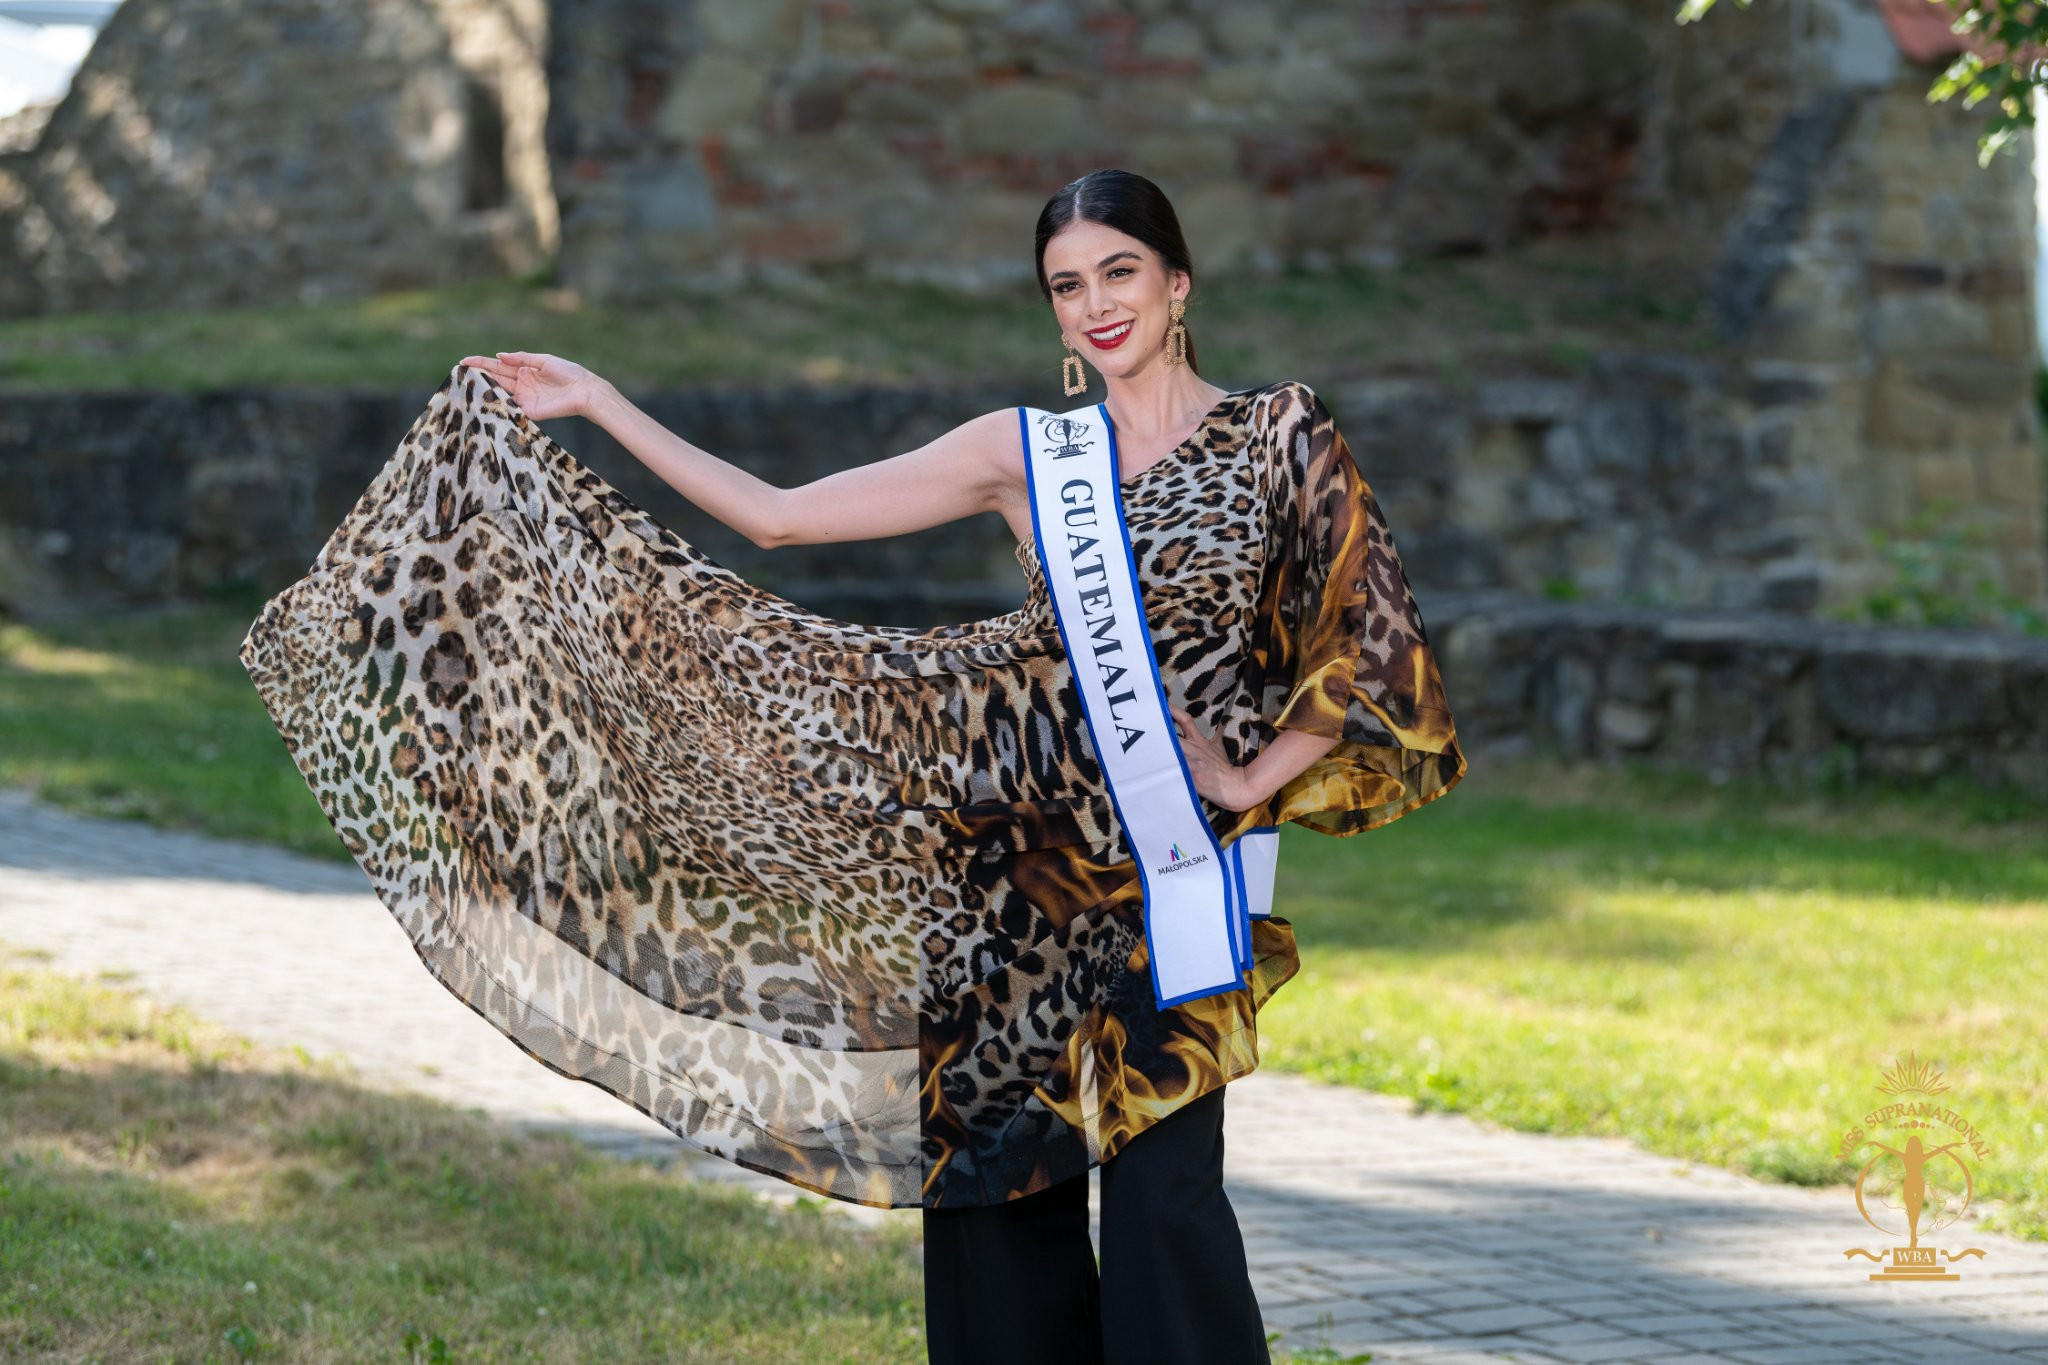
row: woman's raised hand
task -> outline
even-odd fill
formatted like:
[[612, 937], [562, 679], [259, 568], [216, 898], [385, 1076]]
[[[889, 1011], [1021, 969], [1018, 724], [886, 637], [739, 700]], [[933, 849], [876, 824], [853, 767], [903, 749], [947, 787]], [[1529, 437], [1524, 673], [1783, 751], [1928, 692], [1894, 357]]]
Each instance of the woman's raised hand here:
[[512, 394], [519, 407], [534, 421], [586, 414], [598, 381], [593, 373], [577, 363], [550, 354], [500, 351], [491, 357], [467, 355], [459, 362], [483, 370]]

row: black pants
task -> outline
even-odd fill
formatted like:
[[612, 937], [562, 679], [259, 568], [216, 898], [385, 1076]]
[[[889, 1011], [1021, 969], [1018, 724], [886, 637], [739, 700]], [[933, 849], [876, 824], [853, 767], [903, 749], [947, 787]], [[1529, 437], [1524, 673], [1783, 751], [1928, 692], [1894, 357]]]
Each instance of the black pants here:
[[1224, 1086], [1186, 1105], [1134, 1137], [1100, 1167], [1100, 1265], [1089, 1239], [1089, 1179], [1085, 1173], [1044, 1191], [988, 1207], [925, 1209], [923, 1219], [927, 1342], [930, 1365], [1271, 1365], [1235, 1213], [1222, 1187]]

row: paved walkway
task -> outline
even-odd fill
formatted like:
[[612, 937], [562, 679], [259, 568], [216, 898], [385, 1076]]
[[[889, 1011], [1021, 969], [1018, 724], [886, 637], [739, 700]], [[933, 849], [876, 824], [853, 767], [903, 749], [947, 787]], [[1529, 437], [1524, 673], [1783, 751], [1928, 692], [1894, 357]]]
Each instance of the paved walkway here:
[[[1882, 1245], [1855, 1213], [1847, 1191], [1787, 1188], [1643, 1153], [1618, 1140], [1515, 1134], [1453, 1115], [1407, 1113], [1405, 1102], [1263, 1072], [1231, 1084], [1226, 1112], [1226, 1180], [1246, 1234], [1265, 1318], [1292, 1347], [1374, 1352], [1378, 1362], [1742, 1362], [1747, 1363], [2048, 1361], [2048, 1247], [1949, 1229], [1943, 1244], [1983, 1246], [1954, 1284], [1873, 1285], [1867, 1261], [1844, 1261], [1845, 1247]], [[48, 953], [48, 965], [82, 973], [124, 968], [143, 991], [190, 1007], [249, 1036], [348, 1058], [367, 1082], [433, 1094], [522, 1123], [565, 1127], [624, 1156], [651, 1156], [788, 1199], [795, 1188], [696, 1152], [621, 1102], [536, 1064], [433, 981], [357, 870], [256, 845], [157, 832], [135, 823], [81, 819], [0, 790], [0, 944]], [[858, 1220], [917, 1220], [917, 1210], [872, 1210], [830, 1202]]]

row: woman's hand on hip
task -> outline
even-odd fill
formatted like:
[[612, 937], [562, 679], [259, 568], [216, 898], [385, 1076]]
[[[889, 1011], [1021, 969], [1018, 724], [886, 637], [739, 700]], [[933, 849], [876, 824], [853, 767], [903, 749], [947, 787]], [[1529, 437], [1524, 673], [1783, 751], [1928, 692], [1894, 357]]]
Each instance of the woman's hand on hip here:
[[527, 416], [537, 421], [558, 417], [586, 415], [601, 379], [579, 364], [551, 354], [501, 351], [492, 356], [465, 356], [460, 363], [482, 370], [508, 391]]
[[1230, 762], [1218, 740], [1200, 729], [1185, 711], [1169, 702], [1168, 707], [1174, 720], [1181, 748], [1198, 794], [1227, 810], [1242, 811], [1256, 805], [1263, 797], [1250, 790], [1245, 768]]

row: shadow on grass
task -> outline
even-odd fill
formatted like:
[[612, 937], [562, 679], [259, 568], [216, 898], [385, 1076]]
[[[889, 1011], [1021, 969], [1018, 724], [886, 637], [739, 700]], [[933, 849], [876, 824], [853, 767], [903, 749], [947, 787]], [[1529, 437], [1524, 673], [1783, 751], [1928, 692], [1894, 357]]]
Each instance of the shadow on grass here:
[[919, 1248], [902, 1230], [850, 1227], [815, 1207], [776, 1208], [740, 1190], [697, 1185], [657, 1165], [604, 1158], [563, 1137], [503, 1128], [465, 1110], [352, 1084], [342, 1069], [255, 1047], [179, 1011], [57, 975], [0, 967], [0, 1357], [13, 1358], [435, 1359], [508, 1360], [902, 1361], [922, 1352]]

